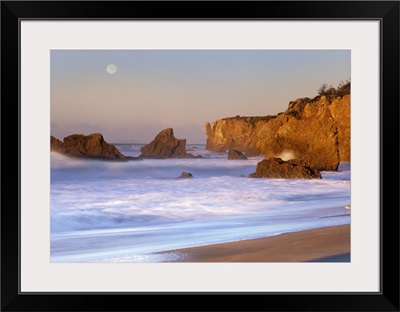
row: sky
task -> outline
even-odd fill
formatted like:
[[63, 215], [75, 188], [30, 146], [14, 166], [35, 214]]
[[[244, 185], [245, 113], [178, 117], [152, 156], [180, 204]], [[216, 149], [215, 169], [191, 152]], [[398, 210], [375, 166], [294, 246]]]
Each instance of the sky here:
[[61, 140], [70, 134], [81, 134], [102, 133], [107, 143], [149, 143], [164, 128], [173, 128], [175, 136], [179, 139], [187, 139], [188, 144], [206, 144], [205, 124], [226, 117], [275, 115], [286, 110], [289, 102], [298, 98], [316, 96], [318, 88], [324, 83], [335, 87], [342, 81], [351, 80], [351, 50], [51, 50], [51, 135]]

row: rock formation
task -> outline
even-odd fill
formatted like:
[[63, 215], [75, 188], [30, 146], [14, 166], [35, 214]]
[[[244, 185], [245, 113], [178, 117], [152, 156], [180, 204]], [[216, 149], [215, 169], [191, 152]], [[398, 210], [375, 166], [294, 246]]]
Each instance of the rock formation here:
[[256, 156], [260, 154], [256, 146], [257, 142], [258, 133], [264, 124], [276, 117], [277, 116], [255, 117], [245, 117], [235, 116], [237, 117], [226, 118], [213, 122], [212, 124], [206, 123], [205, 127], [207, 136], [206, 149], [211, 151], [220, 152], [225, 152], [230, 149], [234, 149], [245, 153], [247, 157]]
[[301, 160], [295, 159], [285, 161], [280, 158], [271, 158], [269, 159], [265, 159], [257, 164], [256, 172], [249, 175], [249, 177], [254, 178], [274, 178], [297, 179], [320, 179], [321, 175], [319, 171], [313, 168], [306, 162]]
[[228, 156], [228, 160], [247, 160], [247, 157], [242, 153], [239, 151], [233, 149], [229, 149]]
[[342, 98], [337, 98], [332, 101], [331, 105], [328, 106], [333, 118], [336, 122], [338, 133], [338, 137], [339, 157], [341, 161], [350, 162], [350, 133], [351, 129], [350, 122], [350, 94]]
[[64, 138], [63, 142], [62, 142], [51, 135], [51, 151], [54, 151], [62, 153], [71, 157], [86, 158], [96, 159], [119, 160], [127, 160], [128, 158], [123, 155], [116, 147], [106, 142], [103, 137], [100, 133], [95, 133], [86, 136], [81, 134], [75, 134]]
[[141, 151], [142, 155], [139, 157], [144, 158], [195, 158], [195, 156], [191, 154], [186, 151], [186, 139], [179, 139], [175, 138], [172, 128], [168, 128], [161, 131], [155, 138], [152, 142], [142, 148]]
[[50, 136], [51, 141], [50, 144], [51, 151], [59, 152], [62, 153], [64, 149], [63, 146], [63, 142], [59, 140], [53, 136]]
[[207, 144], [206, 149], [211, 151], [222, 152], [232, 148], [246, 153], [246, 156], [262, 154], [267, 158], [275, 157], [286, 158], [282, 155], [292, 155], [289, 157], [307, 161], [311, 166], [320, 170], [337, 170], [340, 161], [350, 161], [350, 93], [341, 97], [332, 98], [328, 101], [324, 95], [313, 99], [303, 98], [290, 102], [286, 111], [275, 116], [257, 117], [238, 117], [227, 118], [206, 124]]

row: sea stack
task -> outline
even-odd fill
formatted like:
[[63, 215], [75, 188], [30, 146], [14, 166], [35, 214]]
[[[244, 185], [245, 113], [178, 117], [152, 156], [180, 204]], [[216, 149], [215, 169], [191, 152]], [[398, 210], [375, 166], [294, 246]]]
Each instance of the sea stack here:
[[78, 134], [74, 134], [64, 138], [63, 142], [59, 140], [52, 136], [50, 138], [50, 143], [51, 151], [53, 151], [61, 153], [71, 157], [82, 158], [96, 159], [109, 160], [128, 160], [115, 146], [110, 144], [105, 141], [102, 134], [98, 133], [94, 133], [89, 135]]
[[154, 140], [147, 145], [142, 148], [141, 151], [142, 155], [139, 157], [144, 158], [195, 158], [195, 156], [191, 154], [186, 152], [186, 139], [179, 139], [175, 138], [174, 133], [172, 128], [168, 128], [163, 130], [156, 136]]

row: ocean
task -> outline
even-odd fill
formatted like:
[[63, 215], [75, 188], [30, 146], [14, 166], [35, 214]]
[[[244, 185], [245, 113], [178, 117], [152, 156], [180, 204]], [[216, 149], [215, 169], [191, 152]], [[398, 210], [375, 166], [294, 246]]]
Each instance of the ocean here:
[[[227, 160], [227, 154], [205, 151], [205, 144], [188, 144], [187, 152], [204, 157], [193, 159], [147, 159], [138, 161], [118, 162], [94, 160], [73, 159], [57, 153], [51, 152], [51, 188], [50, 192], [51, 240], [51, 262], [168, 262], [177, 260], [175, 255], [158, 253], [175, 249], [278, 235], [286, 233], [337, 225], [350, 224], [350, 211], [344, 207], [350, 204], [350, 163], [341, 163], [337, 172], [322, 172], [322, 179], [311, 180], [261, 179], [247, 178], [248, 174], [255, 172], [256, 166], [263, 157], [254, 157], [247, 160]], [[125, 156], [139, 156], [142, 144], [114, 144]], [[193, 178], [185, 179], [178, 178], [183, 171], [192, 173]]]

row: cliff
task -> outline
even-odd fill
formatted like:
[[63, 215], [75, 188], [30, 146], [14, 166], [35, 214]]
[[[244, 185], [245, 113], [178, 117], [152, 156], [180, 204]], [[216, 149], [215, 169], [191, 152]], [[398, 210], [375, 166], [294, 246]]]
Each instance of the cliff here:
[[241, 117], [237, 116], [218, 120], [212, 123], [206, 123], [205, 128], [206, 128], [207, 142], [206, 149], [210, 151], [220, 152], [224, 152], [230, 149], [232, 149], [240, 151], [248, 156], [255, 156], [261, 154], [257, 147], [257, 143], [259, 140], [259, 134], [262, 128], [271, 120], [275, 119], [277, 116], [253, 117]]
[[243, 152], [248, 156], [263, 154], [265, 158], [278, 157], [286, 160], [296, 158], [307, 162], [313, 167], [320, 170], [336, 170], [340, 161], [350, 161], [350, 94], [328, 99], [324, 96], [320, 96], [313, 99], [303, 98], [290, 102], [286, 111], [275, 116], [257, 117], [234, 117], [221, 119], [205, 125], [207, 137], [207, 150], [219, 152], [224, 152], [229, 149], [235, 149]]

